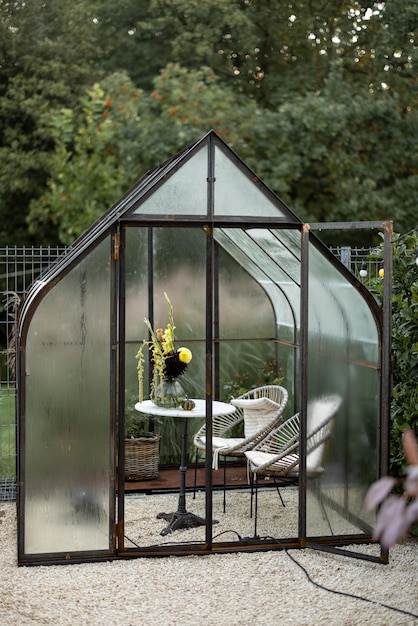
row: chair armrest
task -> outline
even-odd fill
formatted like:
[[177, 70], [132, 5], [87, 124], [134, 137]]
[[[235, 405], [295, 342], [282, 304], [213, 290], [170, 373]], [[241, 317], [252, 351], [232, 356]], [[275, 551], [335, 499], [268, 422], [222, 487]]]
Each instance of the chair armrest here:
[[[243, 422], [243, 411], [238, 407], [232, 414], [226, 415], [218, 415], [213, 417], [212, 422], [212, 436], [222, 437], [229, 432], [236, 426]], [[206, 423], [204, 423], [194, 436], [194, 444], [203, 438], [201, 437], [206, 437]]]
[[270, 399], [265, 397], [260, 398], [238, 398], [232, 399], [230, 403], [235, 406], [239, 407], [243, 409], [268, 410], [280, 408], [280, 404]]

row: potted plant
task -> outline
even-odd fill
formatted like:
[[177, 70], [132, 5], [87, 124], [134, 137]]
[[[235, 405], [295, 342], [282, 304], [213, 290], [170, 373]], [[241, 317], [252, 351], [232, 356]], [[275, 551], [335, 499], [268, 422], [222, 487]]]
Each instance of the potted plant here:
[[134, 408], [136, 400], [135, 394], [127, 395], [125, 405], [125, 480], [130, 481], [134, 481], [154, 479], [158, 477], [159, 459], [159, 449], [160, 435], [150, 431], [150, 419], [147, 415], [138, 413]]

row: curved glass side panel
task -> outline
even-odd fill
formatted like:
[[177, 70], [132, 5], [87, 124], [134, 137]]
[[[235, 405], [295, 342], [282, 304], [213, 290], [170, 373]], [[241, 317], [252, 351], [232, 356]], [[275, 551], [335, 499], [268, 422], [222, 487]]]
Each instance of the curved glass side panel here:
[[112, 434], [110, 407], [110, 325], [110, 242], [105, 239], [89, 256], [62, 278], [40, 302], [31, 320], [27, 334], [26, 351], [24, 446], [24, 551], [27, 555], [45, 553], [62, 553], [86, 551], [108, 551], [111, 547], [111, 525], [114, 517], [111, 508], [111, 478], [113, 473]]
[[273, 304], [268, 296], [263, 284], [258, 283], [246, 270], [221, 248], [219, 254], [220, 324], [220, 338], [273, 338], [275, 334], [274, 318], [273, 314], [274, 310]]
[[133, 213], [160, 215], [207, 215], [207, 207], [208, 146], [204, 144], [199, 150], [164, 182], [143, 202], [138, 205]]
[[[282, 230], [256, 229], [246, 229], [246, 234], [257, 244], [276, 265], [280, 267], [283, 273], [287, 276], [287, 280], [298, 285], [300, 284], [300, 251], [292, 242], [291, 247], [284, 242], [285, 238], [280, 236]], [[297, 231], [293, 231], [299, 241], [300, 248], [300, 233]], [[290, 231], [283, 231], [284, 234]]]
[[[378, 361], [378, 340], [376, 323], [368, 304], [357, 290], [353, 286], [313, 245], [310, 254], [310, 283], [309, 290], [310, 310], [322, 315], [325, 309], [327, 312], [323, 337], [351, 337], [347, 346], [349, 350], [347, 356], [351, 359], [356, 359], [369, 361], [375, 365]], [[327, 278], [326, 283], [322, 282], [325, 275]]]
[[[371, 534], [372, 516], [364, 510], [364, 495], [376, 476], [377, 466], [377, 426], [379, 422], [379, 364], [377, 359], [379, 338], [375, 320], [371, 311], [359, 292], [311, 245], [309, 261], [309, 304], [308, 381], [309, 387], [307, 423], [308, 444], [307, 465], [307, 536], [318, 536]], [[309, 454], [309, 433], [322, 422], [330, 417], [329, 434], [315, 451]], [[369, 347], [363, 352], [363, 344]], [[339, 408], [333, 409], [334, 401]]]
[[[253, 231], [251, 230], [247, 232], [240, 229], [215, 229], [214, 238], [245, 271], [256, 280], [269, 296], [276, 313], [276, 321], [278, 325], [289, 328], [289, 341], [293, 340], [293, 331], [295, 327], [299, 327], [300, 311], [299, 301], [300, 297], [300, 285], [294, 280], [272, 259], [268, 253], [249, 236]], [[266, 233], [270, 233], [267, 228]]]

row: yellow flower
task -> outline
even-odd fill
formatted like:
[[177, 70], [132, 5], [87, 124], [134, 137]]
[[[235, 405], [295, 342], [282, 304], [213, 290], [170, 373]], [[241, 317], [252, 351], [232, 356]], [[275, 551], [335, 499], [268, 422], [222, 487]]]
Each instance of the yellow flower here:
[[162, 336], [163, 343], [164, 342], [169, 343], [171, 344], [173, 340], [173, 334], [171, 328], [168, 326], [167, 326]]
[[185, 347], [180, 347], [177, 351], [179, 355], [179, 360], [184, 363], [188, 364], [191, 360], [192, 358], [192, 354], [191, 350]]
[[173, 307], [166, 293], [163, 293], [168, 304], [169, 314], [169, 321], [165, 328], [158, 328], [154, 331], [149, 319], [145, 318], [144, 321], [148, 329], [150, 336], [149, 340], [144, 339], [140, 347], [136, 356], [138, 362], [137, 366], [138, 380], [139, 401], [143, 402], [143, 391], [145, 359], [143, 352], [146, 346], [148, 348], [152, 358], [152, 375], [150, 383], [150, 399], [155, 400], [158, 391], [165, 380], [173, 380], [185, 372], [188, 364], [192, 358], [192, 353], [188, 348], [182, 347], [176, 350], [174, 346], [175, 340], [175, 327], [173, 315]]

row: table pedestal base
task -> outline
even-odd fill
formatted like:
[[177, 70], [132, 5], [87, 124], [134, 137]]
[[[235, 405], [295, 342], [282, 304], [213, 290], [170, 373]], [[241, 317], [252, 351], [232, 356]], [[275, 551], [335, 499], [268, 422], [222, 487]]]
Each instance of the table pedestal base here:
[[[172, 409], [157, 406], [150, 400], [135, 404], [135, 408], [139, 411], [151, 415], [162, 415], [183, 418], [183, 427], [181, 451], [181, 460], [179, 469], [180, 479], [180, 485], [177, 511], [170, 513], [159, 513], [156, 519], [163, 519], [168, 522], [168, 526], [159, 533], [164, 536], [178, 529], [186, 529], [206, 525], [206, 520], [200, 516], [187, 512], [186, 505], [187, 440], [188, 418], [199, 417], [205, 417], [207, 410], [207, 401], [195, 399], [195, 408], [190, 411], [186, 411], [182, 408]], [[226, 415], [234, 412], [235, 408], [233, 405], [213, 400], [211, 416], [216, 415]], [[212, 525], [219, 522], [213, 519]]]
[[[162, 512], [157, 515], [157, 519], [163, 519], [169, 523], [167, 527], [159, 533], [164, 536], [179, 529], [186, 529], [206, 525], [206, 520], [199, 516], [189, 512], [177, 511], [172, 513], [166, 513]], [[213, 525], [219, 522], [216, 520], [212, 521]]]

